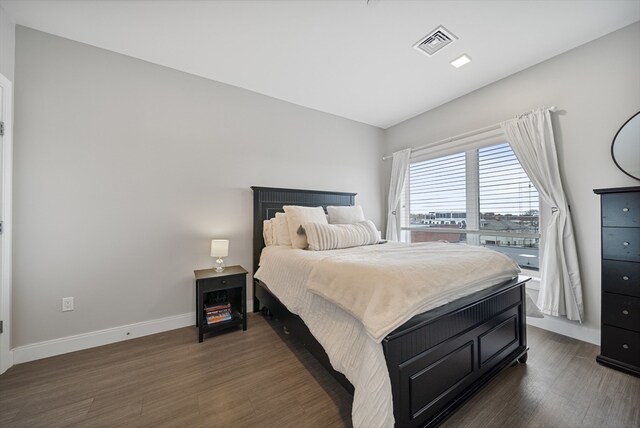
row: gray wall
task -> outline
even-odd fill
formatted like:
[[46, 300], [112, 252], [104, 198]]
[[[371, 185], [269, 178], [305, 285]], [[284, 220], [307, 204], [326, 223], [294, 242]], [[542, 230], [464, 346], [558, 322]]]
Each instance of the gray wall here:
[[[18, 26], [16, 38], [15, 137], [14, 319], [14, 347], [55, 338], [194, 311], [193, 270], [213, 265], [209, 252], [210, 238], [230, 238], [230, 255], [225, 262], [251, 268], [252, 217], [252, 185], [354, 191], [367, 216], [381, 227], [383, 190], [379, 159], [382, 154], [383, 130], [100, 49]], [[75, 296], [76, 311], [61, 313], [61, 297]]]
[[0, 5], [0, 73], [13, 82], [14, 78], [15, 46], [15, 24]]
[[[90, 331], [194, 311], [192, 270], [212, 266], [207, 247], [212, 237], [231, 239], [229, 264], [251, 265], [251, 185], [258, 185], [355, 191], [368, 216], [382, 228], [390, 161], [380, 166], [379, 157], [401, 148], [419, 145], [498, 122], [541, 105], [557, 105], [561, 111], [553, 116], [563, 177], [574, 216], [584, 287], [587, 322], [581, 326], [568, 322], [566, 328], [596, 334], [599, 327], [599, 201], [592, 188], [638, 185], [615, 168], [609, 154], [611, 140], [620, 125], [640, 108], [640, 53], [637, 47], [640, 24], [635, 24], [383, 131], [378, 129], [22, 27], [16, 29], [15, 143], [13, 347]], [[60, 298], [75, 296], [76, 311], [60, 313]], [[1, 9], [0, 26], [3, 36], [8, 27]], [[0, 67], [6, 67], [8, 54], [0, 53]], [[13, 79], [13, 69], [2, 73]]]
[[[591, 190], [595, 188], [639, 185], [637, 181], [625, 175], [615, 167], [610, 155], [611, 142], [619, 127], [640, 108], [640, 50], [637, 45], [640, 38], [640, 23], [636, 23], [476, 91], [386, 130], [386, 154], [408, 147], [415, 147], [502, 121], [539, 106], [555, 105], [561, 110], [554, 114], [554, 129], [559, 152], [561, 172], [573, 215], [582, 275], [586, 322], [582, 325], [567, 322], [557, 329], [582, 337], [598, 338], [600, 317], [600, 240], [599, 199]], [[384, 183], [389, 181], [390, 161], [384, 165]]]

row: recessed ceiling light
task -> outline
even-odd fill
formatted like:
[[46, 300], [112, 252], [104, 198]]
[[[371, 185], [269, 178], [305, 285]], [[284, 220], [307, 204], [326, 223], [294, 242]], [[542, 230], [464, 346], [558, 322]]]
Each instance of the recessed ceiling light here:
[[459, 68], [468, 63], [471, 62], [471, 58], [465, 54], [464, 54], [449, 63], [456, 68]]

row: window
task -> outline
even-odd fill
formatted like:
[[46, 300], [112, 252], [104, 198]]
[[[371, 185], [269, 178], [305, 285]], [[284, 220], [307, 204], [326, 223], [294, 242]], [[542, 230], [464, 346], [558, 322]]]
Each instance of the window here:
[[491, 146], [472, 149], [444, 156], [410, 163], [409, 176], [402, 203], [403, 209], [402, 239], [411, 242], [420, 242], [444, 240], [485, 246], [504, 253], [516, 261], [521, 267], [535, 270], [539, 269], [539, 217], [540, 209], [538, 193], [519, 163], [509, 144], [505, 142]]

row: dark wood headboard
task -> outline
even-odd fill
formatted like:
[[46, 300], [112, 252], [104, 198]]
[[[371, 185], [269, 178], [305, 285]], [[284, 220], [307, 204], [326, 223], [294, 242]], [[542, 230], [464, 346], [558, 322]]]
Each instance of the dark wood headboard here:
[[316, 206], [322, 206], [326, 210], [326, 206], [345, 206], [354, 205], [356, 193], [322, 191], [260, 187], [252, 186], [254, 198], [253, 205], [253, 275], [257, 271], [261, 252], [264, 246], [263, 233], [263, 221], [275, 217], [276, 212], [283, 212], [283, 205]]
[[263, 221], [275, 217], [276, 212], [283, 212], [283, 205], [316, 206], [323, 206], [326, 212], [326, 207], [330, 205], [335, 206], [345, 206], [354, 205], [356, 193], [334, 192], [310, 190], [291, 189], [260, 187], [252, 186], [254, 198], [253, 206], [254, 212], [253, 216], [254, 220], [253, 229], [253, 274], [257, 269], [261, 251], [264, 246], [263, 233]]

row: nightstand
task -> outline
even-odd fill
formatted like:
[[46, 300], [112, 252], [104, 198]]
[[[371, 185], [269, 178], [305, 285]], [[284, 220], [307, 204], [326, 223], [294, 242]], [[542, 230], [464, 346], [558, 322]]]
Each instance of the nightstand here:
[[196, 325], [198, 329], [198, 341], [202, 343], [204, 334], [217, 332], [221, 330], [240, 325], [240, 323], [245, 331], [247, 327], [246, 300], [246, 279], [247, 271], [240, 266], [228, 266], [221, 272], [217, 272], [213, 269], [194, 270], [196, 282]]

